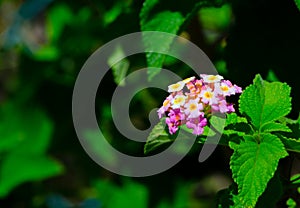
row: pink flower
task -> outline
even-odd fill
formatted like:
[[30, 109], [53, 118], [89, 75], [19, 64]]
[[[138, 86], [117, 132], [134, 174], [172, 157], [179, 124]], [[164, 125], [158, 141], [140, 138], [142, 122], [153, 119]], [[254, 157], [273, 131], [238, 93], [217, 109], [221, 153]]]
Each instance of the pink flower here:
[[230, 110], [228, 107], [228, 105], [225, 99], [221, 100], [217, 103], [219, 104], [216, 104], [212, 105], [212, 110], [213, 108], [214, 112], [218, 112], [225, 113], [229, 112]]
[[236, 91], [234, 87], [231, 83], [230, 81], [226, 80], [220, 83], [216, 83], [215, 86], [215, 90], [217, 93], [217, 94], [225, 96], [229, 96], [235, 94]]
[[234, 85], [235, 91], [235, 93], [242, 93], [242, 88], [236, 85]]
[[210, 105], [218, 103], [218, 101], [215, 94], [212, 90], [211, 88], [209, 88], [201, 90], [201, 92], [199, 96], [201, 97], [201, 101], [206, 104], [209, 104]]
[[199, 116], [200, 116], [201, 112], [199, 111], [203, 110], [203, 106], [202, 103], [198, 103], [199, 101], [199, 99], [194, 99], [196, 100], [191, 100], [183, 106], [186, 108], [184, 111], [185, 114], [188, 115], [188, 118], [195, 118]]
[[[191, 77], [168, 86], [168, 91], [170, 94], [165, 100], [157, 112], [160, 119], [163, 115], [167, 114], [166, 123], [167, 123], [170, 134], [176, 133], [180, 125], [184, 125], [193, 130], [193, 134], [198, 135], [202, 134], [207, 123], [207, 118], [211, 117], [211, 114], [215, 112], [226, 113], [230, 113], [235, 111], [233, 104], [227, 102], [225, 97], [238, 93], [242, 93], [242, 89], [238, 86], [233, 84], [228, 80], [223, 80], [223, 77], [219, 75], [213, 75], [201, 74], [202, 79], [196, 79], [195, 77]], [[184, 87], [185, 85], [188, 91], [184, 91]]]
[[164, 113], [165, 114], [166, 111], [168, 111], [171, 105], [171, 101], [173, 98], [172, 94], [171, 96], [170, 94], [165, 100], [163, 103], [163, 104], [159, 109], [157, 112], [159, 117], [160, 119]]
[[207, 124], [207, 119], [202, 116], [199, 117], [194, 119], [192, 119], [187, 121], [186, 126], [191, 129], [193, 129], [193, 134], [197, 135], [201, 135], [203, 133], [204, 129], [204, 128]]
[[205, 83], [211, 83], [220, 82], [223, 78], [222, 76], [218, 75], [214, 75], [200, 74], [200, 75], [203, 79]]

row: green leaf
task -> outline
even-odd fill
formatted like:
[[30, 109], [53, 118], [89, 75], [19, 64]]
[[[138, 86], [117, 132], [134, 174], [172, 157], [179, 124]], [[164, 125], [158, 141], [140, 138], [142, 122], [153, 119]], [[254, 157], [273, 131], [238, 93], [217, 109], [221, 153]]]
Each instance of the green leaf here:
[[[155, 17], [144, 24], [142, 24], [142, 31], [150, 31], [152, 30], [177, 34], [181, 25], [183, 24], [184, 18], [181, 13], [177, 12], [166, 11], [158, 13]], [[167, 53], [173, 41], [173, 38], [169, 36], [161, 36], [145, 34], [143, 38], [144, 40], [145, 46], [148, 51], [161, 51]], [[149, 66], [148, 72], [148, 76], [150, 80], [156, 75], [160, 72], [160, 69], [162, 66], [166, 55], [159, 53], [150, 52], [146, 54], [148, 68]]]
[[277, 131], [284, 132], [291, 132], [291, 129], [287, 126], [283, 124], [279, 123], [272, 122], [264, 124], [261, 128], [261, 132], [273, 132]]
[[[268, 183], [267, 187], [264, 193], [260, 196], [258, 201], [255, 207], [258, 208], [272, 207], [276, 207], [276, 203], [279, 201], [282, 196], [283, 192], [283, 188], [278, 171], [277, 171], [274, 176]], [[274, 191], [275, 190], [277, 191]]]
[[278, 135], [278, 136], [283, 144], [284, 144], [286, 150], [289, 151], [300, 153], [300, 141], [299, 139], [289, 138], [286, 137], [282, 135]]
[[118, 2], [114, 3], [111, 9], [107, 11], [105, 11], [105, 14], [103, 16], [103, 22], [104, 26], [106, 26], [110, 24], [116, 20], [122, 13], [126, 7], [125, 8], [124, 2]]
[[28, 113], [23, 114], [24, 118], [19, 118], [23, 121], [21, 132], [24, 136], [22, 140], [19, 143], [17, 147], [13, 150], [15, 153], [24, 154], [42, 154], [46, 153], [46, 151], [49, 145], [53, 129], [53, 124], [43, 112], [39, 110], [32, 110], [34, 111], [30, 112], [30, 117]]
[[[140, 14], [140, 23], [142, 31], [157, 31], [169, 33], [174, 34], [179, 34], [182, 30], [182, 26], [190, 19], [194, 16], [201, 7], [208, 6], [220, 6], [224, 1], [216, 0], [213, 1], [209, 0], [201, 0], [197, 2], [192, 1], [182, 2], [177, 2], [175, 7], [170, 8], [172, 9], [165, 9], [168, 8], [175, 3], [171, 1], [145, 0], [142, 8]], [[150, 51], [163, 52], [168, 52], [173, 41], [173, 38], [169, 36], [163, 36], [151, 35], [147, 34], [143, 36], [145, 47], [150, 52], [146, 54], [148, 67], [150, 67], [148, 71], [150, 81], [155, 76], [160, 72], [160, 69], [164, 63], [165, 55], [158, 53], [154, 53]]]
[[227, 114], [226, 117], [226, 121], [225, 125], [227, 126], [231, 124], [242, 123], [247, 123], [247, 119], [243, 117], [238, 116], [236, 113], [229, 113], [231, 114]]
[[246, 118], [238, 116], [236, 113], [229, 113], [231, 114], [227, 114], [225, 126], [226, 126], [223, 132], [223, 135], [230, 136], [234, 135], [243, 136], [246, 134], [250, 134], [250, 132], [252, 132], [251, 126], [248, 123]]
[[1, 168], [0, 177], [0, 197], [6, 196], [12, 189], [16, 187], [20, 184], [26, 182], [33, 181], [37, 181], [54, 176], [63, 172], [63, 167], [59, 163], [52, 159], [44, 156], [31, 155], [25, 154], [10, 154], [3, 159]]
[[30, 110], [24, 111], [17, 106], [8, 102], [6, 105], [2, 106], [0, 114], [1, 114], [0, 125], [0, 152], [5, 152], [12, 151], [20, 153], [29, 154], [41, 154], [45, 152], [48, 146], [50, 141], [53, 128], [53, 124], [44, 113], [44, 112], [38, 109], [34, 110]]
[[300, 0], [294, 0], [297, 7], [300, 12]]
[[217, 193], [217, 207], [220, 208], [229, 208], [234, 206], [234, 198], [236, 198], [237, 192], [237, 187], [235, 183], [232, 184], [228, 187], [230, 188], [224, 189], [222, 190]]
[[286, 115], [290, 112], [291, 108], [291, 100], [290, 93], [291, 89], [286, 83], [276, 82], [270, 83], [263, 80], [260, 75], [256, 75], [252, 85], [248, 86], [244, 91], [240, 97], [239, 103], [240, 104], [239, 108], [241, 113], [245, 113], [250, 118], [253, 125], [258, 129], [264, 124], [271, 121], [274, 121]]
[[126, 74], [129, 68], [129, 60], [125, 58], [123, 60], [122, 57], [126, 57], [126, 56], [121, 46], [117, 46], [114, 51], [112, 55], [109, 57], [108, 62], [108, 63], [112, 70], [115, 82], [117, 84], [124, 87], [125, 83], [123, 79], [126, 77]]
[[103, 180], [97, 180], [94, 185], [94, 186], [98, 193], [98, 197], [101, 201], [103, 205], [103, 207], [107, 207], [120, 208], [129, 207], [146, 208], [148, 203], [148, 191], [146, 187], [141, 184], [137, 183], [132, 180], [124, 180], [121, 186], [117, 186], [117, 185], [108, 180], [107, 181]]
[[167, 144], [174, 141], [169, 135], [165, 129], [165, 120], [163, 117], [157, 125], [155, 125], [148, 137], [145, 145], [144, 146], [144, 153], [147, 154], [152, 151], [164, 144]]
[[291, 198], [289, 198], [286, 203], [286, 204], [288, 207], [289, 208], [296, 208], [297, 207], [297, 203]]
[[203, 28], [213, 31], [220, 31], [225, 29], [229, 27], [231, 20], [232, 11], [231, 10], [231, 6], [228, 4], [226, 4], [219, 8], [204, 8], [200, 9], [199, 14], [199, 18], [201, 22]]
[[50, 9], [47, 13], [47, 17], [46, 22], [47, 20], [46, 26], [46, 30], [48, 37], [52, 43], [57, 42], [61, 35], [65, 26], [70, 23], [71, 23], [73, 16], [72, 11], [71, 11], [69, 6], [65, 4], [58, 4]]
[[262, 194], [265, 190], [270, 179], [273, 177], [277, 167], [279, 159], [286, 157], [288, 154], [279, 138], [271, 134], [260, 134], [259, 137], [260, 142], [257, 142], [255, 138], [251, 136], [244, 137], [246, 141], [242, 141], [239, 145], [230, 143], [230, 146], [234, 151], [230, 161], [230, 167], [232, 171], [234, 181], [238, 184], [238, 197], [235, 203], [240, 204], [245, 207], [254, 207], [258, 199]]

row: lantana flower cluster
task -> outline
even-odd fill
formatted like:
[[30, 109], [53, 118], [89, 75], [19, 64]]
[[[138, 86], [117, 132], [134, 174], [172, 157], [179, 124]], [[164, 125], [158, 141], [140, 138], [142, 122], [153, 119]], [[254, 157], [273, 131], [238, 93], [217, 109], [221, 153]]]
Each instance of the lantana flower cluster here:
[[168, 86], [168, 92], [171, 94], [164, 100], [163, 105], [159, 108], [158, 113], [159, 118], [161, 118], [165, 115], [167, 115], [166, 120], [170, 134], [174, 134], [178, 129], [178, 127], [185, 124], [188, 128], [193, 130], [193, 134], [198, 135], [202, 134], [207, 123], [207, 119], [215, 112], [226, 113], [230, 113], [235, 111], [233, 104], [227, 102], [225, 97], [240, 93], [242, 93], [242, 88], [232, 83], [228, 80], [224, 80], [222, 76], [218, 75], [214, 75], [200, 74], [201, 80], [194, 78], [196, 77], [191, 77]]

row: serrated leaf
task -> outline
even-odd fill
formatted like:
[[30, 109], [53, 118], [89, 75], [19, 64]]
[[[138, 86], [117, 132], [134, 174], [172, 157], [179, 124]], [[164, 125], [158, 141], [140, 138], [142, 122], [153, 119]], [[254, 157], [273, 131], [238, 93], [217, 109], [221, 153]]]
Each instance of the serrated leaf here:
[[252, 85], [248, 86], [244, 91], [240, 97], [239, 104], [240, 102], [239, 108], [241, 113], [245, 113], [251, 120], [252, 124], [258, 129], [264, 124], [271, 121], [274, 121], [286, 115], [290, 112], [291, 108], [291, 99], [290, 94], [291, 88], [285, 83], [278, 82], [274, 82], [270, 83], [263, 80], [260, 75], [256, 75]]
[[231, 143], [230, 142], [230, 146], [234, 151], [230, 161], [230, 167], [232, 171], [234, 181], [238, 184], [238, 198], [235, 203], [240, 204], [245, 207], [254, 207], [258, 199], [262, 194], [265, 190], [269, 181], [273, 176], [276, 170], [278, 163], [279, 159], [286, 157], [288, 154], [279, 138], [274, 135], [270, 134], [261, 134], [259, 137], [260, 141], [259, 144], [253, 136], [249, 136], [245, 137], [245, 141], [242, 141], [239, 145]]
[[274, 132], [278, 131], [283, 132], [291, 132], [291, 129], [287, 126], [283, 124], [279, 123], [272, 122], [264, 124], [261, 128], [261, 132]]
[[238, 116], [236, 113], [229, 113], [231, 114], [227, 114], [226, 117], [226, 121], [225, 125], [227, 126], [231, 124], [242, 123], [247, 123], [247, 119], [243, 117]]
[[169, 137], [167, 132], [165, 129], [165, 120], [163, 117], [157, 125], [154, 126], [148, 137], [145, 145], [144, 146], [144, 154], [147, 154], [152, 151], [156, 149], [162, 145], [165, 144], [175, 141]]
[[[283, 188], [278, 171], [277, 171], [274, 176], [268, 183], [267, 187], [264, 193], [260, 196], [258, 201], [255, 207], [256, 208], [257, 208], [276, 207], [276, 203], [279, 201], [282, 196], [283, 192]], [[277, 191], [274, 191], [275, 190]]]
[[234, 135], [237, 135], [241, 137], [247, 134], [250, 134], [251, 130], [252, 131], [251, 127], [248, 123], [246, 118], [238, 116], [236, 113], [229, 113], [231, 114], [227, 114], [225, 126], [225, 128], [223, 132], [223, 136], [224, 135], [231, 137]]
[[217, 207], [220, 208], [229, 208], [234, 206], [234, 205], [233, 201], [237, 194], [237, 185], [234, 183], [230, 185], [229, 188], [225, 189], [222, 190], [217, 193]]
[[282, 135], [278, 135], [281, 141], [284, 145], [287, 151], [297, 152], [300, 153], [300, 141], [299, 139], [289, 138], [286, 137]]
[[10, 154], [3, 159], [1, 168], [0, 177], [0, 197], [4, 197], [6, 195], [14, 188], [20, 184], [25, 182], [34, 181], [38, 181], [62, 173], [63, 169], [63, 166], [54, 160], [45, 156], [38, 155], [16, 154]]

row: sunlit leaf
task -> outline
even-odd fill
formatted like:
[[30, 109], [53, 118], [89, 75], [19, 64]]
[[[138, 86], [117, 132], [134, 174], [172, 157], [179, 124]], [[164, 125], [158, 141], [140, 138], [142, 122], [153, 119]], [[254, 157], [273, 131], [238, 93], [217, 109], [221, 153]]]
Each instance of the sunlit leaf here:
[[230, 161], [230, 167], [232, 171], [234, 180], [238, 185], [238, 197], [235, 203], [241, 205], [245, 207], [254, 207], [258, 199], [262, 194], [265, 190], [269, 181], [274, 175], [276, 169], [278, 165], [279, 159], [286, 157], [288, 154], [279, 138], [271, 134], [261, 134], [259, 136], [260, 142], [257, 142], [255, 138], [251, 136], [249, 136], [243, 141], [238, 145], [229, 145], [234, 151]]
[[239, 103], [240, 111], [250, 117], [252, 124], [258, 129], [262, 127], [262, 125], [268, 122], [276, 120], [286, 115], [290, 112], [291, 108], [291, 100], [290, 93], [291, 89], [286, 83], [274, 82], [270, 83], [263, 80], [260, 75], [256, 75], [252, 85], [249, 86], [245, 89], [240, 97]]

